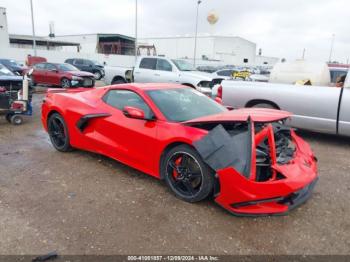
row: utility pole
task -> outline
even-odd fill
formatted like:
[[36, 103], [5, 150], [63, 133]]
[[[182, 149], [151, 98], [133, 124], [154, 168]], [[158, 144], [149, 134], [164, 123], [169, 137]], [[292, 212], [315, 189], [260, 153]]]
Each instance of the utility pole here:
[[34, 17], [33, 9], [33, 5], [32, 0], [30, 0], [31, 12], [32, 27], [32, 31], [33, 43], [34, 56], [37, 56], [36, 44], [35, 35]]
[[198, 25], [198, 21], [199, 5], [200, 5], [202, 1], [200, 0], [198, 0], [197, 3], [196, 16], [196, 20], [195, 35], [194, 51], [194, 55], [193, 62], [194, 68], [196, 65], [196, 53], [197, 39]]
[[138, 31], [138, 0], [135, 0], [135, 62], [136, 64], [137, 56], [137, 47]]
[[335, 34], [332, 34], [331, 47], [329, 57], [329, 63], [333, 62], [331, 61], [332, 59], [333, 50], [334, 46]]
[[303, 61], [305, 58], [306, 49], [304, 47], [302, 57]]

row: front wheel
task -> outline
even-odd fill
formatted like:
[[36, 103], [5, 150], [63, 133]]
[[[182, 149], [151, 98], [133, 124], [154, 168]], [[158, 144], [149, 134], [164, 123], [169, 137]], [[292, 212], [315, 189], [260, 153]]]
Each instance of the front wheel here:
[[174, 192], [176, 196], [185, 201], [190, 202], [197, 202], [207, 198], [212, 191], [214, 182], [214, 177], [211, 170], [203, 161], [199, 154], [194, 149], [187, 145], [179, 145], [170, 150], [166, 155], [162, 164], [162, 174], [169, 188]]
[[55, 148], [57, 150], [63, 152], [67, 152], [72, 150], [70, 143], [69, 135], [67, 126], [63, 118], [60, 114], [56, 113], [54, 113], [49, 117], [48, 122], [48, 131], [51, 142]]
[[63, 88], [67, 88], [71, 87], [71, 83], [69, 79], [65, 78], [62, 78], [61, 81], [61, 87]]
[[102, 75], [100, 71], [96, 71], [95, 73], [94, 71], [94, 77], [96, 80], [100, 80], [102, 77]]

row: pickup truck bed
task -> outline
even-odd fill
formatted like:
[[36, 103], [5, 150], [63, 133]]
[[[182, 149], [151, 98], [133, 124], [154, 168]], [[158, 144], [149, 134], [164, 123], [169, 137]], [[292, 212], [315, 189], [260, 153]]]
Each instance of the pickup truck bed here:
[[320, 86], [303, 86], [284, 84], [268, 83], [233, 81], [224, 81], [221, 83], [222, 87], [222, 100], [224, 105], [231, 106], [236, 108], [247, 107], [268, 107], [288, 111], [294, 114], [289, 122], [291, 126], [303, 129], [325, 133], [350, 136], [350, 85], [348, 77], [343, 88]]

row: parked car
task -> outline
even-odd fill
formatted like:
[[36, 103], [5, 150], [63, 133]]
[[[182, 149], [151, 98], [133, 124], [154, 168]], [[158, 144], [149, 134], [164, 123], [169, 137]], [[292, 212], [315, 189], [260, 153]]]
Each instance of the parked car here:
[[308, 144], [295, 134], [293, 130], [278, 123], [291, 116], [288, 112], [266, 109], [246, 109], [230, 111], [194, 89], [182, 85], [150, 83], [152, 84], [122, 84], [80, 92], [69, 90], [63, 93], [49, 91], [42, 105], [42, 123], [49, 135], [52, 144], [58, 151], [66, 152], [76, 148], [103, 154], [157, 178], [164, 180], [177, 197], [187, 202], [196, 202], [213, 195], [217, 203], [234, 214], [243, 215], [260, 215], [285, 213], [308, 199], [317, 180], [317, 169], [316, 160]]
[[64, 60], [66, 61], [64, 62], [70, 64], [83, 71], [93, 73], [96, 80], [99, 80], [104, 77], [105, 73], [104, 70], [104, 66], [102, 65], [98, 62], [93, 60], [77, 58], [74, 58], [70, 59]]
[[43, 85], [60, 86], [64, 88], [75, 87], [79, 86], [84, 87], [93, 87], [95, 83], [94, 75], [92, 73], [81, 71], [75, 67], [69, 64], [63, 63], [39, 63], [34, 65], [33, 68], [34, 70], [31, 76], [31, 80], [34, 85], [39, 84]]
[[194, 69], [191, 63], [184, 60], [178, 59], [170, 59], [163, 57], [158, 57], [140, 56], [137, 61], [134, 68], [110, 67], [105, 67], [106, 74], [105, 79], [105, 84], [118, 84], [133, 81], [139, 83], [161, 82], [166, 83], [177, 83], [189, 86], [196, 89], [201, 92], [211, 96], [211, 88], [216, 84], [220, 83], [223, 79], [223, 77], [213, 77], [210, 73], [200, 72]]
[[1, 64], [0, 65], [0, 87], [4, 88], [8, 91], [19, 91], [21, 88], [22, 90], [23, 82], [23, 77], [13, 73], [8, 68]]
[[11, 71], [16, 74], [22, 75], [23, 71], [24, 68], [18, 63], [14, 60], [10, 59], [0, 59], [0, 64], [4, 65], [6, 67]]
[[230, 78], [232, 77], [234, 73], [238, 71], [237, 69], [229, 68], [224, 68], [219, 70], [218, 70], [214, 72], [213, 71], [213, 76], [219, 77], [223, 77]]
[[337, 87], [305, 85], [295, 85], [287, 84], [232, 81], [223, 81], [218, 91], [218, 97], [222, 100], [223, 104], [237, 108], [246, 107], [257, 107], [272, 108], [294, 112], [289, 124], [291, 126], [303, 129], [325, 133], [350, 136], [350, 78], [348, 73], [343, 87]]

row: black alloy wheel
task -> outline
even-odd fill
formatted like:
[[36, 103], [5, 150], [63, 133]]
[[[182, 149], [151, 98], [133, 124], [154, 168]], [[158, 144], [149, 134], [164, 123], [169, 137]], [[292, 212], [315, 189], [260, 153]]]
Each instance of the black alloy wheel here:
[[165, 158], [164, 173], [165, 180], [172, 191], [180, 198], [188, 202], [197, 202], [202, 200], [209, 196], [213, 188], [213, 174], [209, 168], [202, 160], [198, 153], [192, 148], [186, 145], [180, 145], [169, 151]]
[[70, 151], [72, 149], [70, 145], [68, 130], [65, 122], [61, 115], [57, 113], [53, 113], [49, 118], [48, 123], [48, 131], [51, 142], [55, 148], [59, 151], [64, 152]]

